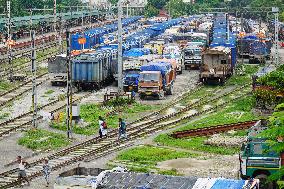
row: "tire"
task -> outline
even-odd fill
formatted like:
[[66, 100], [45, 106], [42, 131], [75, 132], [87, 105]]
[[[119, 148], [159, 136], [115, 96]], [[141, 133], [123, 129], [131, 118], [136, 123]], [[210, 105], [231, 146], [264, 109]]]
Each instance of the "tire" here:
[[172, 84], [168, 92], [168, 95], [172, 95], [173, 93], [173, 87]]
[[274, 189], [274, 185], [273, 182], [269, 181], [270, 182], [266, 182], [268, 179], [268, 175], [264, 174], [260, 174], [260, 175], [255, 176], [255, 179], [259, 179], [260, 181], [260, 188], [258, 189]]
[[164, 99], [164, 95], [165, 95], [163, 91], [158, 95], [158, 100]]

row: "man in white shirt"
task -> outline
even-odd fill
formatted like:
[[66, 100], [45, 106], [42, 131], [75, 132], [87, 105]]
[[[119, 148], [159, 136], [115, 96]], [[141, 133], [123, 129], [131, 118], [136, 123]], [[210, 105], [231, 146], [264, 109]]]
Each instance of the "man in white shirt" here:
[[29, 186], [30, 184], [26, 174], [26, 170], [27, 162], [24, 161], [21, 156], [18, 156], [17, 159], [19, 171], [18, 174], [18, 178], [22, 183], [22, 180], [28, 181], [27, 182]]

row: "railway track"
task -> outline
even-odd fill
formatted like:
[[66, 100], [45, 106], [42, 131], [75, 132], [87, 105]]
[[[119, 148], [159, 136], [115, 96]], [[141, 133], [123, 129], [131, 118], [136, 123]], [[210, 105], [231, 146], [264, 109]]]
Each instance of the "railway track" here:
[[[43, 158], [38, 159], [30, 163], [30, 166], [27, 170], [27, 174], [30, 179], [36, 178], [42, 174], [41, 168], [41, 163], [43, 159], [48, 158], [53, 171], [56, 170], [67, 165], [84, 160], [90, 160], [98, 158], [128, 146], [133, 145], [133, 141], [138, 141], [136, 140], [143, 137], [146, 135], [156, 132], [165, 128], [173, 127], [176, 123], [181, 123], [194, 117], [208, 113], [220, 108], [237, 99], [247, 95], [248, 91], [245, 90], [246, 86], [233, 89], [219, 96], [213, 96], [207, 95], [198, 102], [190, 103], [184, 108], [172, 114], [162, 116], [160, 113], [164, 111], [157, 111], [155, 117], [157, 117], [152, 119], [153, 115], [149, 114], [147, 121], [137, 121], [136, 124], [129, 125], [127, 129], [128, 136], [128, 140], [117, 140], [117, 130], [111, 130], [108, 135], [108, 138], [102, 139], [95, 137], [91, 139], [49, 155]], [[10, 188], [18, 185], [22, 182], [17, 179], [17, 169], [12, 169], [0, 174], [0, 188]], [[218, 104], [206, 109], [202, 109], [204, 104], [213, 103], [213, 101]], [[227, 98], [234, 92], [234, 97], [220, 103], [217, 101], [223, 98]], [[188, 114], [187, 111], [193, 109], [197, 109], [200, 110], [192, 114]], [[175, 100], [179, 102], [179, 99]]]
[[253, 121], [240, 122], [236, 123], [219, 125], [215, 126], [206, 127], [197, 129], [193, 129], [182, 131], [177, 131], [171, 134], [172, 137], [175, 138], [182, 138], [194, 136], [206, 136], [215, 134], [220, 133], [226, 132], [232, 130], [236, 130], [247, 129], [251, 127], [256, 124], [257, 121], [253, 120]]
[[[21, 72], [21, 71], [29, 69], [31, 65], [30, 64], [31, 60], [24, 62], [20, 64], [16, 65], [13, 66], [13, 71], [17, 73]], [[42, 57], [38, 60], [37, 64], [40, 64], [45, 62], [51, 57], [49, 56], [57, 55], [58, 53], [56, 50], [55, 52], [51, 52], [44, 55], [44, 57]], [[7, 72], [8, 68], [5, 68], [0, 70], [0, 77], [2, 77], [2, 78], [9, 75], [8, 70]], [[46, 57], [47, 56], [49, 57]]]
[[[32, 49], [29, 47], [30, 48], [26, 48], [22, 50], [16, 49], [16, 51], [11, 53], [14, 58], [21, 58], [21, 57], [29, 55], [31, 53]], [[43, 51], [48, 48], [56, 47], [58, 44], [55, 42], [50, 42], [44, 45], [36, 46], [36, 51]], [[1, 54], [0, 59], [1, 62], [4, 63], [4, 61], [8, 61], [8, 55], [6, 54]]]
[[[14, 100], [18, 97], [31, 90], [32, 88], [32, 80], [29, 80], [25, 82], [14, 88], [9, 90], [4, 93], [0, 94], [0, 107], [1, 107]], [[43, 82], [49, 79], [47, 73], [44, 73], [44, 74], [37, 76], [36, 81], [37, 86], [41, 85]]]
[[[29, 126], [32, 122], [33, 116], [33, 112], [31, 111], [27, 111], [29, 112], [23, 113], [23, 114], [0, 123], [0, 138], [2, 138], [9, 135], [13, 132], [19, 129], [24, 129]], [[65, 107], [66, 106], [66, 102], [58, 99], [51, 102], [38, 108], [38, 110], [42, 110], [48, 112], [55, 112]], [[90, 93], [85, 94], [85, 93], [81, 94], [74, 94], [72, 101], [75, 102], [80, 100], [85, 97], [89, 95]], [[38, 116], [37, 118], [38, 120], [42, 119], [42, 116]]]

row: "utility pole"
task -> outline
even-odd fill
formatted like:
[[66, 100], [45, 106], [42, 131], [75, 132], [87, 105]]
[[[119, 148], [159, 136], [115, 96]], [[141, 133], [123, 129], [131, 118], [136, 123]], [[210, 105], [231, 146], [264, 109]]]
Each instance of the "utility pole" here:
[[279, 13], [279, 8], [277, 7], [272, 7], [272, 11], [275, 15], [275, 33], [274, 31], [275, 39], [275, 65], [278, 66], [279, 64], [279, 43], [278, 45], [279, 41], [278, 37], [279, 27], [279, 19], [278, 21]]
[[56, 11], [57, 5], [57, 4], [56, 0], [54, 0], [53, 14], [54, 18], [54, 23], [53, 28], [54, 26], [54, 31], [56, 34], [56, 26], [57, 24], [56, 25], [57, 21], [57, 14], [56, 16], [57, 12], [57, 9]]
[[61, 37], [62, 33], [61, 35], [62, 27], [62, 14], [60, 11], [59, 22], [59, 28], [58, 32], [59, 38], [59, 51], [62, 55], [63, 52], [63, 49], [62, 36]]
[[[241, 64], [244, 65], [244, 61], [243, 52], [244, 48], [243, 50], [243, 39], [241, 39], [241, 52], [242, 60]], [[243, 13], [241, 13], [241, 31], [242, 33], [244, 29], [243, 28]]]
[[31, 60], [32, 66], [31, 65], [32, 79], [32, 101], [33, 119], [32, 124], [33, 128], [37, 128], [37, 122], [36, 124], [37, 118], [37, 101], [36, 80], [36, 56], [35, 39], [35, 31], [33, 30], [31, 30], [31, 34], [32, 46]]
[[12, 57], [11, 46], [12, 42], [11, 29], [11, 24], [12, 26], [11, 19], [11, 6], [10, 1], [7, 1], [7, 29], [8, 39], [7, 44], [8, 52], [7, 50], [8, 54], [8, 58], [9, 70], [9, 79], [12, 83], [13, 81], [13, 66]]
[[118, 93], [121, 94], [122, 94], [123, 89], [122, 76], [123, 65], [122, 52], [122, 15], [123, 13], [122, 4], [121, 0], [119, 0], [117, 5], [118, 9]]
[[67, 63], [67, 97], [66, 114], [67, 134], [67, 137], [70, 138], [71, 138], [72, 134], [72, 75], [71, 58], [70, 40], [70, 30], [68, 25], [67, 28], [66, 35], [67, 51], [66, 55]]

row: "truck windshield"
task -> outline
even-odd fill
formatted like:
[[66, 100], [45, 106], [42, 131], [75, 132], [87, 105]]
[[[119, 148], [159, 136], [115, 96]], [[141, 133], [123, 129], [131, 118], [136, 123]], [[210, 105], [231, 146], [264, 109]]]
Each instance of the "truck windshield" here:
[[159, 74], [153, 73], [141, 73], [140, 76], [139, 81], [159, 81]]
[[185, 52], [185, 56], [192, 56], [197, 55], [201, 55], [201, 50], [199, 49], [192, 49], [190, 50], [186, 50]]
[[136, 77], [126, 77], [126, 80], [131, 81], [136, 81]]

